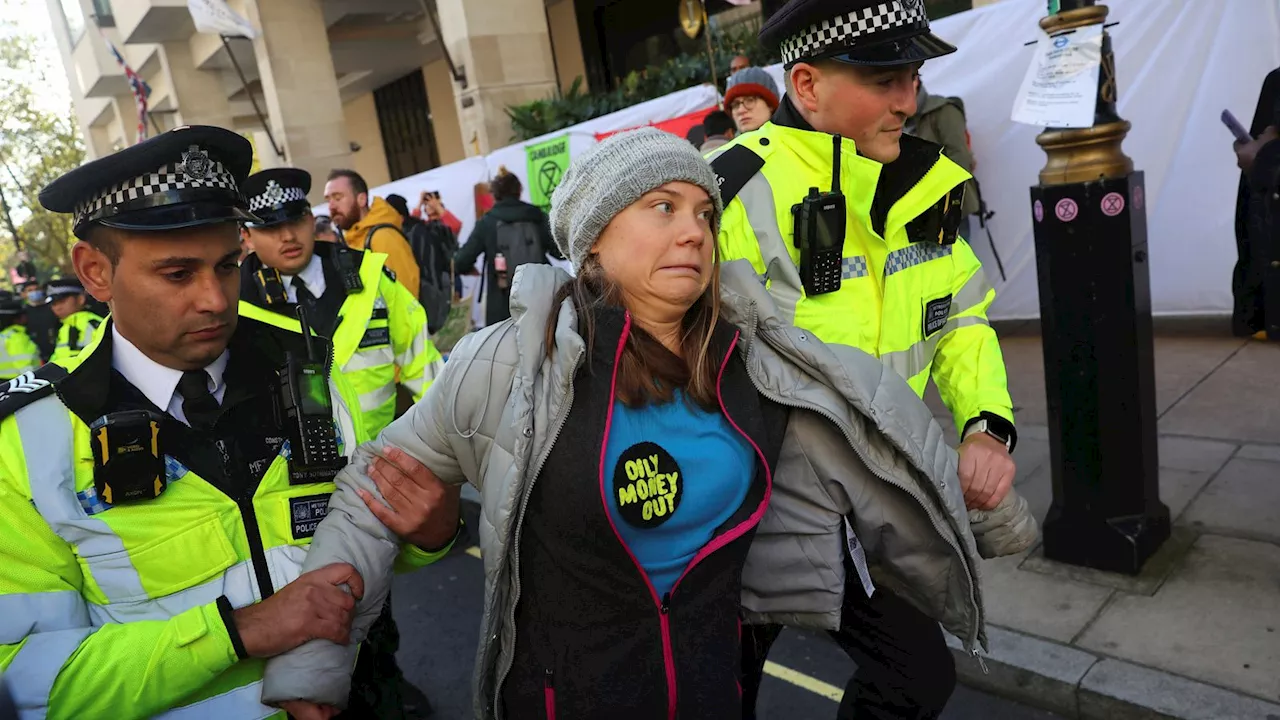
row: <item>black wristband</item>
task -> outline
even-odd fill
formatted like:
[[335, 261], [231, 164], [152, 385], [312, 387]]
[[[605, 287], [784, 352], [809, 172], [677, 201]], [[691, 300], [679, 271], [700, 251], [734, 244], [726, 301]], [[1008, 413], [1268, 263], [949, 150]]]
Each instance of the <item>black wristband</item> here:
[[455, 534], [449, 538], [450, 539], [438, 547], [433, 549], [419, 547], [418, 549], [427, 554], [435, 554], [443, 551], [455, 542], [461, 533], [464, 523], [460, 516], [455, 530]]
[[961, 435], [964, 436], [972, 425], [980, 420], [987, 420], [990, 429], [998, 435], [1009, 437], [1009, 450], [1011, 454], [1016, 447], [1018, 438], [1016, 428], [1010, 420], [991, 412], [981, 411], [977, 417], [971, 419], [967, 422]]
[[236, 625], [234, 615], [234, 610], [227, 596], [221, 596], [216, 601], [217, 607], [226, 628], [234, 650], [239, 660], [246, 660], [250, 657], [246, 651]]

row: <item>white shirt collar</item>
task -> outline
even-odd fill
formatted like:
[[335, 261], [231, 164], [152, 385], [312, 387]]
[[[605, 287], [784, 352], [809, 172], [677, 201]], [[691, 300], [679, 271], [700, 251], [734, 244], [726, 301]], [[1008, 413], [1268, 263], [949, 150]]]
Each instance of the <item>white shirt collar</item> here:
[[[176, 393], [178, 383], [182, 376], [182, 371], [164, 366], [152, 360], [121, 334], [113, 322], [112, 367], [137, 388], [159, 409], [168, 411]], [[229, 352], [225, 349], [222, 354], [205, 369], [212, 381], [211, 392], [220, 400], [225, 389], [224, 375], [229, 359]]]
[[[296, 276], [301, 278], [312, 295], [317, 298], [323, 296], [326, 290], [326, 284], [322, 265], [318, 255], [313, 254], [307, 266], [300, 272]], [[294, 275], [282, 275], [282, 280], [286, 288], [287, 297], [290, 302], [297, 302], [296, 289], [293, 284]]]

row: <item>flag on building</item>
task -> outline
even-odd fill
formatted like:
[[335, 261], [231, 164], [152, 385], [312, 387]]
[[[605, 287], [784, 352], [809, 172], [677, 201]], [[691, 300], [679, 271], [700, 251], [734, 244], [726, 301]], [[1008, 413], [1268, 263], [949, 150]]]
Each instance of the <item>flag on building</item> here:
[[253, 39], [257, 36], [256, 30], [250, 22], [233, 11], [224, 0], [188, 0], [188, 9], [198, 32], [217, 34], [230, 37], [242, 37]]
[[134, 69], [130, 67], [120, 52], [107, 36], [103, 33], [103, 38], [110, 52], [125, 73], [138, 110], [138, 123], [137, 142], [141, 142], [147, 138], [146, 124], [148, 108], [148, 101], [151, 90], [149, 86]]

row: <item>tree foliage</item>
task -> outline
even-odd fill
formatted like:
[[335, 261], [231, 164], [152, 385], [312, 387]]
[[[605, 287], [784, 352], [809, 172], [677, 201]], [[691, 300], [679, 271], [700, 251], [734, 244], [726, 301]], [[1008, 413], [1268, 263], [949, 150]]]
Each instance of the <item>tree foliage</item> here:
[[[35, 36], [22, 30], [11, 21], [0, 24], [0, 196], [0, 258], [6, 258], [6, 267], [14, 264], [14, 250], [25, 249], [44, 280], [50, 274], [70, 271], [70, 248], [74, 241], [70, 216], [47, 211], [38, 202], [38, 193], [46, 184], [84, 162], [85, 151], [71, 105], [59, 107], [47, 99], [48, 88], [65, 81], [60, 77], [51, 78], [50, 49]], [[0, 3], [5, 10], [15, 10], [15, 2]]]

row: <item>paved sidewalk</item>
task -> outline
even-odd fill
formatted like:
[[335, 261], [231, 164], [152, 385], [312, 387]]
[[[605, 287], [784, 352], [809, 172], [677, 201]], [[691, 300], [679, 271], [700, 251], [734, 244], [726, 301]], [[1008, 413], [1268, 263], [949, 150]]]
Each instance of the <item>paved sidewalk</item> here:
[[[1155, 341], [1162, 497], [1175, 519], [1174, 536], [1137, 579], [1062, 566], [1044, 559], [1037, 548], [1023, 555], [985, 562], [982, 569], [991, 640], [986, 673], [972, 659], [956, 654], [963, 681], [1070, 717], [1280, 720], [1280, 345], [1186, 333], [1162, 335]], [[1042, 345], [1032, 327], [1004, 329], [1002, 341], [1020, 433], [1017, 487], [1042, 520], [1052, 499]], [[932, 390], [929, 403], [948, 428], [953, 424]]]

